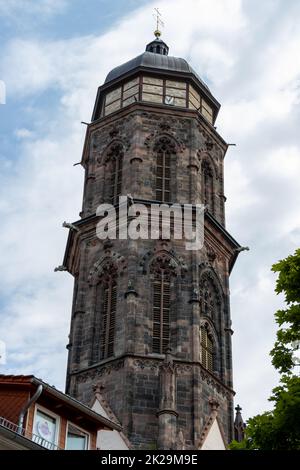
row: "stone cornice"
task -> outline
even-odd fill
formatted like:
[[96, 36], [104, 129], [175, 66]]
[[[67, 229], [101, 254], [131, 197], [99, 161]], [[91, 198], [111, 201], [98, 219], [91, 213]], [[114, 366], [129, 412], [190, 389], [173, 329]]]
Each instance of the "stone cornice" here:
[[[92, 380], [114, 370], [119, 370], [125, 366], [125, 361], [132, 361], [130, 365], [139, 369], [151, 368], [154, 371], [159, 372], [159, 368], [165, 359], [164, 355], [147, 356], [130, 354], [125, 354], [115, 358], [107, 359], [88, 367], [78, 370], [70, 371], [69, 376], [78, 376], [78, 382], [84, 382], [90, 379]], [[202, 380], [216, 389], [217, 392], [227, 396], [228, 398], [232, 398], [235, 394], [234, 390], [225, 384], [217, 377], [204, 368], [200, 363], [176, 358], [178, 359], [173, 358], [177, 376], [191, 372], [194, 367], [199, 368]]]

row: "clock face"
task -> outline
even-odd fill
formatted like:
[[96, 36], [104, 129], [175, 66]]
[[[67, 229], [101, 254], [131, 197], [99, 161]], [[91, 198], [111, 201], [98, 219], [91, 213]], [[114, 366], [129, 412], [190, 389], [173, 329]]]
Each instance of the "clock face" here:
[[174, 96], [166, 95], [165, 98], [165, 104], [172, 105], [174, 105], [175, 100]]

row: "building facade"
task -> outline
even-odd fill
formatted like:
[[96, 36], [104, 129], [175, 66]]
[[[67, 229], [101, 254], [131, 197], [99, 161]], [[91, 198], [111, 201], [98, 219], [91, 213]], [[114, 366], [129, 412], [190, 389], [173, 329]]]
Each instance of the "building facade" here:
[[[101, 387], [101, 393], [122, 426], [123, 431], [133, 448], [154, 449], [202, 449], [211, 429], [223, 447], [233, 439], [233, 400], [230, 305], [229, 300], [229, 275], [241, 247], [225, 229], [224, 159], [228, 146], [216, 130], [215, 123], [220, 106], [206, 85], [184, 59], [170, 57], [168, 47], [157, 35], [156, 39], [148, 44], [144, 53], [111, 71], [98, 92], [91, 123], [88, 125], [81, 164], [85, 171], [84, 195], [80, 221], [71, 223], [63, 267], [74, 276], [74, 289], [66, 389], [69, 394], [86, 403], [91, 403], [94, 386]], [[118, 200], [121, 195], [130, 195], [128, 204], [142, 204], [147, 207], [167, 204], [190, 205], [194, 210], [197, 204], [205, 204], [204, 245], [200, 250], [186, 250], [186, 239], [176, 239], [173, 231], [166, 237], [160, 232], [156, 239], [109, 238], [101, 241], [96, 233], [97, 225], [103, 216], [96, 211], [100, 204], [113, 204], [119, 218]]]
[[110, 434], [110, 440], [120, 439], [121, 426], [93, 408], [88, 407], [32, 375], [0, 375], [0, 450], [94, 450], [106, 447], [102, 445], [100, 436]]

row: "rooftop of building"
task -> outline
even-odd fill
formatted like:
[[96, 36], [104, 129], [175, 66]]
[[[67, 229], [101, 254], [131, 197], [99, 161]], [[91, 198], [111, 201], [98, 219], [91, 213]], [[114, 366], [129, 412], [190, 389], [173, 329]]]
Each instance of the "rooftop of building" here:
[[118, 424], [100, 415], [81, 402], [57, 389], [54, 387], [32, 375], [4, 375], [0, 374], [0, 386], [27, 387], [31, 387], [34, 389], [40, 385], [43, 387], [43, 394], [48, 396], [53, 400], [63, 403], [68, 409], [74, 413], [79, 413], [84, 416], [86, 420], [92, 422], [95, 427], [99, 426], [99, 428], [110, 430], [121, 430], [121, 426]]
[[105, 84], [118, 79], [132, 71], [138, 68], [152, 69], [190, 74], [195, 76], [200, 83], [204, 86], [207, 91], [209, 91], [208, 87], [195, 71], [188, 63], [185, 59], [161, 54], [162, 53], [151, 52], [146, 50], [145, 52], [123, 64], [112, 69], [108, 74], [105, 81]]

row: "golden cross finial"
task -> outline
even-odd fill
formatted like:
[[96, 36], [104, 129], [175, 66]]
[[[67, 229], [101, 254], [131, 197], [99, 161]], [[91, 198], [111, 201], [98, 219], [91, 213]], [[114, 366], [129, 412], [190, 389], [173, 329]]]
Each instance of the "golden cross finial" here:
[[154, 19], [155, 17], [156, 25], [156, 29], [154, 33], [154, 34], [158, 40], [161, 35], [161, 29], [159, 29], [164, 27], [164, 23], [161, 18], [162, 15], [161, 14], [158, 8], [154, 8], [154, 9], [156, 13], [153, 14]]

